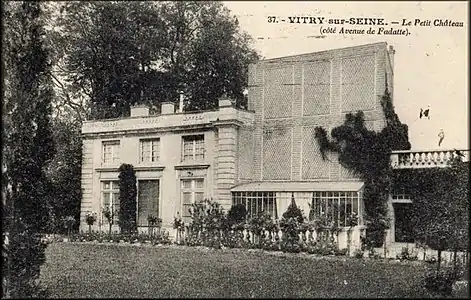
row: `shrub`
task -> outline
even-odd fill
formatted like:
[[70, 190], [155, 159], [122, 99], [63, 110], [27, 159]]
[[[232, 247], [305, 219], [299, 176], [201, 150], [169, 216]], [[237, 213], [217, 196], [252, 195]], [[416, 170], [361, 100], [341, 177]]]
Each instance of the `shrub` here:
[[347, 254], [348, 250], [347, 248], [342, 248], [344, 249], [334, 249], [334, 254], [337, 256], [343, 256]]
[[402, 261], [403, 260], [416, 260], [418, 259], [418, 255], [408, 248], [407, 247], [403, 247], [401, 253], [397, 255], [396, 256], [397, 259]]
[[256, 216], [254, 217], [249, 220], [249, 225], [250, 229], [254, 235], [258, 238], [258, 242], [256, 246], [259, 248], [263, 248], [263, 244], [265, 237], [265, 230], [271, 231], [274, 227], [274, 223], [271, 216], [269, 214], [262, 212], [261, 212]]
[[280, 224], [283, 233], [281, 247], [284, 252], [291, 252], [296, 253], [300, 252], [300, 244], [298, 232], [299, 228], [299, 224], [296, 218], [291, 218], [287, 219], [283, 218]]
[[76, 222], [75, 218], [72, 216], [68, 216], [64, 218], [63, 218], [62, 222], [67, 232], [67, 235], [70, 236], [72, 230], [74, 225]]
[[301, 249], [299, 234], [300, 228], [300, 224], [303, 223], [304, 219], [302, 212], [297, 206], [294, 197], [292, 197], [292, 200], [286, 211], [283, 213], [280, 225], [283, 235], [282, 234], [281, 249], [282, 251], [287, 252], [300, 253]]
[[86, 222], [89, 227], [89, 233], [91, 233], [91, 228], [95, 223], [97, 220], [97, 218], [96, 213], [87, 213], [86, 216]]
[[362, 259], [364, 256], [364, 251], [359, 249], [356, 249], [354, 253], [354, 257], [360, 259]]
[[147, 219], [148, 220], [148, 224], [151, 226], [161, 227], [162, 219], [158, 217], [153, 215], [149, 215]]
[[427, 272], [426, 276], [424, 281], [425, 287], [429, 292], [443, 296], [448, 296], [452, 294], [453, 288], [453, 284], [459, 279], [460, 275], [458, 270], [450, 268], [446, 268], [439, 271], [437, 271], [434, 269]]
[[7, 246], [6, 256], [8, 257], [10, 269], [8, 274], [10, 284], [9, 289], [10, 295], [14, 298], [44, 297], [45, 290], [42, 290], [39, 285], [40, 267], [45, 261], [45, 249], [48, 243], [42, 243], [40, 234], [35, 234], [24, 228], [18, 228], [18, 230], [8, 236], [4, 242]]
[[119, 224], [121, 232], [125, 233], [129, 232], [133, 232], [137, 231], [136, 212], [137, 186], [137, 182], [136, 178], [135, 171], [132, 165], [128, 164], [122, 164], [119, 169], [119, 190], [120, 188], [119, 197], [120, 203], [119, 220]]
[[108, 207], [104, 208], [103, 208], [102, 212], [104, 217], [107, 219], [109, 226], [109, 230], [108, 234], [111, 234], [112, 228], [113, 223], [114, 225], [114, 220], [116, 213], [117, 212], [113, 209], [111, 209]]
[[227, 221], [225, 213], [220, 204], [208, 199], [206, 199], [198, 203], [194, 203], [189, 210], [192, 220], [191, 224], [189, 226], [190, 236], [186, 239], [192, 244], [202, 244], [209, 247], [216, 246], [218, 249], [221, 245], [220, 234], [220, 230], [224, 228]]
[[230, 225], [233, 225], [245, 221], [247, 214], [246, 208], [245, 205], [241, 204], [237, 204], [233, 206], [232, 206], [230, 210], [228, 212], [227, 218]]
[[294, 197], [292, 197], [292, 199], [291, 203], [288, 207], [286, 211], [283, 213], [282, 218], [283, 219], [287, 219], [294, 218], [296, 219], [298, 223], [303, 223], [304, 219], [301, 209], [298, 208], [295, 201]]
[[154, 233], [154, 227], [156, 227], [160, 229], [162, 225], [162, 219], [156, 216], [152, 215], [148, 215], [147, 219], [149, 227], [148, 230], [150, 235], [153, 235]]

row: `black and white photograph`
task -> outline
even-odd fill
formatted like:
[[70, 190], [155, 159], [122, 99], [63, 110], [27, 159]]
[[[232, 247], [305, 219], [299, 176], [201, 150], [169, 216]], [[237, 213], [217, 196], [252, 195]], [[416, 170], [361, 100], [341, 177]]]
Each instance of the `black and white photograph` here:
[[351, 298], [469, 298], [470, 245], [469, 240], [469, 3], [464, 1], [285, 1], [2, 1], [2, 298]]

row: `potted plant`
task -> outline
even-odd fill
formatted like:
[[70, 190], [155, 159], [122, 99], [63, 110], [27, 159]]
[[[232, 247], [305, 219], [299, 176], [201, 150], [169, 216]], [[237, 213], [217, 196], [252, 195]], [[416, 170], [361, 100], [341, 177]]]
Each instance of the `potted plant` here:
[[348, 255], [350, 255], [351, 243], [351, 231], [353, 227], [358, 225], [358, 218], [357, 214], [353, 212], [350, 215], [347, 219], [347, 227], [348, 225], [347, 234], [347, 251]]
[[70, 236], [72, 228], [75, 223], [75, 218], [72, 216], [68, 216], [63, 219], [65, 229], [67, 230], [67, 235], [69, 238], [70, 240]]
[[107, 220], [109, 225], [109, 235], [111, 235], [112, 227], [114, 223], [114, 220], [116, 212], [108, 207], [102, 209], [102, 212], [104, 216]]
[[182, 236], [182, 229], [184, 229], [184, 224], [182, 218], [181, 218], [179, 213], [177, 211], [177, 215], [174, 217], [173, 228], [176, 229], [176, 243], [179, 244], [180, 244]]
[[94, 225], [97, 220], [97, 218], [96, 213], [87, 213], [86, 216], [86, 222], [89, 228], [89, 234], [91, 234], [91, 229], [93, 225]]
[[149, 230], [149, 234], [152, 236], [154, 236], [154, 227], [156, 227], [160, 230], [162, 223], [162, 219], [158, 217], [153, 215], [149, 215], [147, 219], [148, 220]]

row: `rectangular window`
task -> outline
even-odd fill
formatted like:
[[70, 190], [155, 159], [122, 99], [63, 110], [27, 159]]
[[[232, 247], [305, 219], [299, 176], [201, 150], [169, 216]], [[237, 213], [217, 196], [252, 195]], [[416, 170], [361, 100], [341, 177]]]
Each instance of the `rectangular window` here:
[[362, 217], [361, 196], [359, 192], [313, 192], [312, 205], [314, 210], [311, 214], [313, 218], [318, 218], [322, 216], [327, 218], [327, 221], [332, 222], [337, 226], [344, 227], [348, 226], [348, 221], [354, 212], [358, 218], [358, 224], [362, 225]]
[[107, 141], [102, 143], [102, 162], [105, 164], [115, 163], [119, 161], [119, 152], [120, 142], [118, 141]]
[[195, 179], [181, 179], [181, 191], [182, 211], [181, 216], [184, 222], [187, 223], [191, 222], [191, 215], [189, 211], [193, 203], [197, 203], [204, 200], [204, 178], [199, 178]]
[[233, 192], [232, 197], [233, 205], [242, 204], [246, 207], [247, 213], [247, 218], [249, 219], [256, 216], [263, 211], [271, 216], [275, 219], [277, 219], [277, 215], [276, 198], [274, 192]]
[[182, 136], [183, 143], [182, 150], [183, 148], [182, 155], [182, 161], [186, 162], [191, 161], [200, 161], [204, 160], [205, 145], [204, 144], [204, 135], [196, 135], [192, 136]]
[[[114, 216], [113, 220], [116, 222], [118, 221], [119, 209], [120, 208], [119, 204], [119, 185], [117, 180], [112, 181], [102, 181], [102, 205], [103, 209], [109, 210]], [[102, 215], [104, 222], [108, 220]]]
[[140, 140], [140, 161], [143, 162], [158, 162], [160, 158], [160, 139], [156, 138], [158, 139], [148, 139]]
[[159, 180], [138, 180], [137, 218], [138, 226], [148, 226], [148, 215], [159, 217], [159, 191], [160, 187], [159, 184]]
[[404, 192], [400, 192], [398, 193], [394, 193], [390, 196], [392, 196], [392, 202], [397, 203], [412, 203], [412, 201], [411, 197], [408, 193]]

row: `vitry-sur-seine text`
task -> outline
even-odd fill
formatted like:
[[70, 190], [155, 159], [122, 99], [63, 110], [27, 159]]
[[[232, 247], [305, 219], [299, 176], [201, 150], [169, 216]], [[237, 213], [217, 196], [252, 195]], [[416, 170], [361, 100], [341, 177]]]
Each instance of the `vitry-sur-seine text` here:
[[340, 18], [328, 18], [320, 16], [290, 16], [286, 18], [275, 16], [268, 16], [268, 23], [279, 23], [302, 24], [325, 25], [360, 25], [373, 26], [375, 25], [384, 26], [388, 25], [413, 26], [458, 27], [464, 27], [464, 23], [460, 21], [456, 21], [447, 19], [435, 19], [431, 20], [413, 19], [414, 20], [403, 19], [400, 21], [393, 21], [389, 22], [382, 18], [368, 18], [362, 17]]

